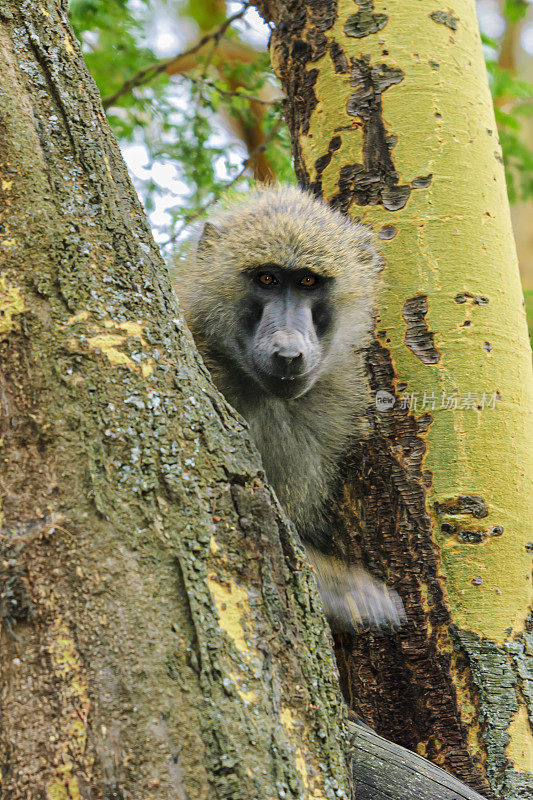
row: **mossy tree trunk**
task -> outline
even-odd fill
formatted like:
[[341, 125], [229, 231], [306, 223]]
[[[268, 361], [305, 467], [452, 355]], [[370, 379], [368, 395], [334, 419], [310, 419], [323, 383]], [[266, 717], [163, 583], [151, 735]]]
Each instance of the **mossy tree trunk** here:
[[452, 7], [427, 0], [306, 3], [302, 0], [274, 0], [259, 4], [265, 17], [274, 22], [271, 55], [287, 95], [287, 117], [299, 182], [340, 209], [373, 226], [387, 261], [370, 366], [377, 407], [375, 433], [352, 457], [339, 522], [339, 546], [345, 557], [360, 558], [402, 593], [410, 622], [397, 637], [361, 636], [336, 640], [343, 690], [351, 706], [385, 735], [430, 757], [482, 792], [506, 798], [526, 797], [531, 790], [533, 640], [527, 610], [531, 600], [532, 430], [533, 386], [529, 348], [501, 158], [473, 0], [457, 0]]
[[2, 273], [0, 279], [0, 549], [1, 672], [0, 791], [3, 800], [230, 798], [347, 797], [346, 762], [339, 730], [342, 711], [333, 658], [313, 578], [278, 505], [265, 483], [259, 459], [240, 420], [213, 388], [179, 314], [166, 273], [66, 18], [66, 4], [56, 0], [11, 0], [0, 7], [0, 161]]

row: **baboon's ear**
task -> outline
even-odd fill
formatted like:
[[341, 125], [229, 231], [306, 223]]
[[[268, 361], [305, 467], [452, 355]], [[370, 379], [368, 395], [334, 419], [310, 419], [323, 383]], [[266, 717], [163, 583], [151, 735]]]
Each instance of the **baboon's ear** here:
[[221, 233], [217, 227], [211, 222], [205, 222], [201, 235], [198, 241], [197, 250], [198, 253], [206, 252], [209, 248], [221, 235]]

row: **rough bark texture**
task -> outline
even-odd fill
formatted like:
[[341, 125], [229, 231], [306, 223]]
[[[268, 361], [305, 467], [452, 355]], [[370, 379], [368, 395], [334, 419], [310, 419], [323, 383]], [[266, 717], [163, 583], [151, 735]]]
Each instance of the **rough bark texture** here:
[[53, 0], [13, 0], [0, 7], [0, 161], [2, 274], [0, 278], [0, 549], [1, 674], [0, 791], [3, 800], [226, 798], [346, 798], [346, 763], [339, 728], [343, 715], [333, 657], [313, 577], [293, 533], [265, 482], [260, 462], [241, 420], [215, 391], [185, 329], [164, 268], [67, 21], [65, 5]]
[[528, 612], [531, 593], [532, 433], [533, 385], [531, 363], [499, 147], [472, 0], [458, 0], [452, 10], [425, 0], [403, 2], [268, 0], [259, 6], [275, 27], [271, 43], [272, 60], [287, 94], [286, 113], [299, 181], [337, 207], [374, 226], [387, 261], [374, 345], [368, 358], [377, 407], [374, 435], [352, 455], [344, 487], [344, 500], [338, 522], [340, 550], [347, 559], [360, 560], [402, 593], [410, 623], [395, 637], [338, 638], [336, 650], [344, 693], [353, 709], [385, 735], [431, 758], [479, 790], [508, 799], [531, 796], [533, 642]]

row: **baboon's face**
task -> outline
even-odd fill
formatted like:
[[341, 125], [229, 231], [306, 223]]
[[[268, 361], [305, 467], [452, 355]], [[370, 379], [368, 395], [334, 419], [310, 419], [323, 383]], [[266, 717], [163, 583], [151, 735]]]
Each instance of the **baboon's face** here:
[[286, 399], [299, 397], [307, 392], [319, 376], [328, 346], [332, 325], [332, 311], [328, 296], [330, 291], [332, 279], [319, 276], [308, 270], [290, 270], [274, 265], [265, 265], [243, 275], [249, 286], [246, 298], [239, 311], [238, 344], [248, 373], [268, 393]]

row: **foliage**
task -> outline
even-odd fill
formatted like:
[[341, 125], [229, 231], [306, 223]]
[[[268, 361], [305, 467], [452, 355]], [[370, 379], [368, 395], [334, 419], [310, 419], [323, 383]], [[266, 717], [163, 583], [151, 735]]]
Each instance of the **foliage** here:
[[[141, 143], [147, 148], [148, 160], [143, 177], [136, 177], [135, 182], [149, 213], [153, 210], [162, 194], [169, 195], [169, 189], [160, 186], [150, 170], [156, 163], [175, 165], [182, 190], [174, 196], [175, 203], [167, 212], [170, 218], [161, 242], [171, 257], [174, 243], [180, 240], [183, 228], [220, 196], [228, 185], [250, 183], [250, 177], [243, 162], [249, 157], [242, 142], [231, 130], [232, 121], [245, 126], [254, 122], [248, 97], [257, 97], [264, 87], [278, 85], [266, 52], [259, 53], [252, 63], [226, 62], [211, 70], [211, 64], [216, 48], [215, 40], [211, 49], [197, 57], [195, 67], [187, 76], [175, 75], [170, 80], [164, 71], [145, 85], [139, 85], [123, 95], [107, 109], [109, 121], [122, 146], [132, 143]], [[95, 79], [104, 100], [120, 90], [126, 81], [148, 66], [158, 62], [157, 54], [149, 42], [153, 36], [153, 4], [145, 0], [129, 3], [125, 0], [71, 0], [70, 17], [74, 30], [82, 45], [87, 66]], [[280, 102], [266, 105], [261, 125], [265, 141], [265, 155], [275, 174], [283, 181], [294, 181], [288, 132], [280, 123]], [[190, 0], [180, 11], [189, 15], [189, 22], [198, 23], [209, 30], [226, 18], [225, 10], [221, 17], [205, 12], [206, 4]], [[227, 38], [239, 39], [239, 31], [232, 26], [224, 33]], [[160, 3], [163, 11], [175, 11], [173, 3]], [[176, 46], [176, 56], [184, 49]], [[236, 93], [235, 85], [243, 88]]]
[[[147, 43], [145, 33], [149, 10], [149, 0], [138, 0], [136, 14], [132, 11], [128, 0], [71, 0], [69, 14], [74, 31], [81, 43], [87, 67], [95, 80], [102, 96], [110, 94], [122, 85], [126, 77], [157, 58]], [[133, 94], [123, 97], [123, 112], [110, 114], [110, 122], [118, 139], [127, 140], [132, 138], [135, 127], [144, 125], [149, 117], [149, 107], [143, 99]]]
[[506, 18], [512, 22], [515, 22], [525, 17], [528, 7], [528, 0], [503, 0], [503, 13]]
[[[168, 219], [160, 228], [158, 237], [170, 256], [186, 224], [197, 217], [230, 186], [238, 189], [251, 181], [245, 164], [249, 156], [242, 139], [231, 127], [241, 128], [255, 124], [249, 101], [277, 84], [266, 52], [260, 52], [248, 64], [233, 60], [214, 63], [220, 39], [242, 42], [246, 24], [240, 19], [231, 24], [207, 50], [198, 52], [194, 68], [169, 78], [162, 67], [127, 91], [108, 108], [109, 121], [121, 144], [142, 143], [148, 154], [148, 162], [136, 184], [150, 213], [164, 195], [168, 204], [173, 189], [158, 182], [151, 167], [162, 163], [174, 165], [178, 185], [171, 208], [166, 208]], [[160, 62], [154, 40], [154, 19], [159, 13], [178, 20], [192, 33], [188, 41], [211, 31], [223, 22], [226, 16], [247, 7], [215, 0], [72, 0], [70, 7], [71, 22], [83, 48], [87, 64], [104, 98], [111, 96], [142, 70]], [[490, 83], [503, 152], [511, 201], [533, 196], [533, 151], [520, 131], [524, 118], [532, 113], [531, 86], [497, 64], [501, 42], [483, 37]], [[260, 123], [265, 141], [267, 159], [278, 179], [293, 181], [288, 133], [281, 123], [281, 102], [268, 105]], [[504, 0], [503, 11], [509, 24], [514, 24], [522, 18], [528, 6], [527, 0]], [[187, 48], [176, 45], [176, 56]]]
[[525, 305], [529, 332], [530, 340], [533, 347], [533, 290], [524, 290]]
[[501, 67], [498, 63], [497, 57], [492, 57], [491, 53], [497, 53], [498, 43], [482, 35], [483, 42], [489, 49], [486, 61], [501, 146], [503, 154], [510, 202], [533, 197], [533, 149], [528, 144], [522, 128], [524, 118], [533, 116], [533, 85], [516, 77], [508, 70]]
[[[275, 83], [267, 54], [260, 54], [256, 62], [248, 65], [228, 63], [218, 68], [222, 71], [222, 78], [212, 81], [192, 80], [186, 90], [190, 99], [179, 126], [179, 134], [172, 148], [166, 148], [166, 156], [181, 164], [181, 178], [191, 189], [191, 194], [174, 209], [174, 236], [180, 232], [179, 221], [187, 223], [221, 195], [228, 185], [239, 180], [247, 186], [251, 178], [245, 174], [243, 162], [248, 156], [241, 143], [228, 147], [228, 142], [213, 134], [213, 121], [223, 110], [226, 123], [233, 120], [242, 125], [252, 125], [256, 120], [250, 108], [249, 97], [256, 97], [265, 85]], [[278, 179], [289, 182], [294, 180], [290, 159], [290, 142], [288, 132], [284, 127], [277, 131], [273, 131], [280, 117], [280, 103], [267, 106], [261, 125], [266, 144], [266, 155]], [[246, 91], [233, 93], [231, 87], [238, 83], [246, 87]], [[157, 143], [151, 142], [152, 151], [157, 152]]]
[[[486, 47], [486, 60], [490, 86], [495, 108], [495, 113], [504, 160], [510, 203], [533, 197], [533, 150], [527, 142], [527, 137], [523, 130], [523, 118], [533, 115], [533, 85], [517, 77], [511, 70], [503, 68], [498, 61], [506, 33], [498, 43], [482, 34], [482, 39]], [[528, 0], [503, 0], [501, 10], [506, 23], [506, 30], [520, 22], [525, 16], [529, 6]]]

